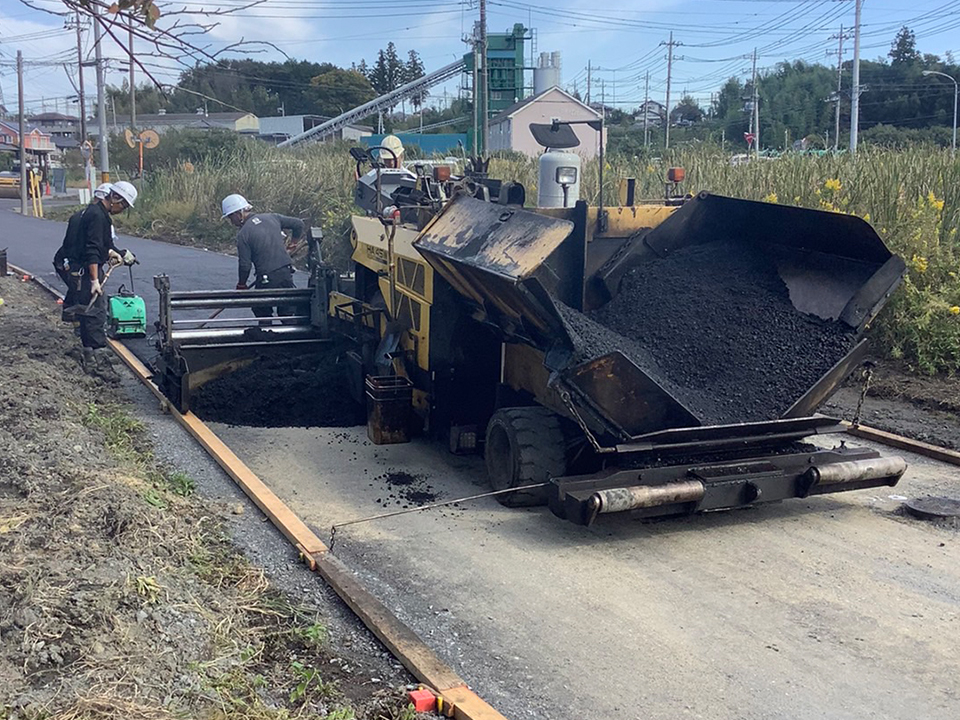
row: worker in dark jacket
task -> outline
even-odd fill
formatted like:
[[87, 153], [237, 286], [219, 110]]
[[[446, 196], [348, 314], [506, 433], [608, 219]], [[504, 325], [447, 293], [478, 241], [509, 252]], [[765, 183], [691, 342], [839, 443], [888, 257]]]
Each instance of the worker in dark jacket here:
[[[81, 260], [83, 249], [79, 233], [80, 222], [85, 209], [73, 214], [69, 219], [64, 239], [53, 260], [54, 267], [57, 274], [65, 284], [67, 289], [63, 300], [62, 311], [62, 320], [74, 324], [78, 333], [79, 329], [79, 318], [69, 309], [78, 304], [77, 295], [80, 286], [82, 265]], [[94, 190], [94, 202], [107, 198], [113, 186], [109, 183], [103, 183]]]
[[106, 314], [106, 304], [102, 282], [105, 278], [104, 267], [108, 265], [133, 264], [135, 257], [128, 251], [120, 252], [115, 248], [113, 225], [111, 216], [133, 206], [138, 194], [136, 188], [128, 182], [122, 181], [113, 184], [110, 193], [104, 198], [91, 203], [81, 216], [79, 230], [83, 250], [80, 258], [83, 270], [78, 297], [78, 305], [84, 308], [93, 301], [90, 310], [80, 313], [80, 335], [83, 348], [83, 364], [85, 371], [111, 381], [119, 379], [113, 366], [105, 332]]
[[[294, 266], [286, 245], [285, 230], [290, 232], [295, 243], [300, 241], [304, 234], [305, 224], [299, 219], [271, 213], [252, 213], [252, 207], [242, 195], [232, 194], [223, 199], [221, 206], [223, 218], [227, 218], [239, 231], [237, 235], [237, 245], [239, 268], [238, 290], [248, 289], [247, 283], [252, 265], [255, 275], [256, 289], [279, 288], [294, 288]], [[273, 316], [273, 307], [257, 307], [251, 309], [257, 317], [268, 318]], [[288, 306], [277, 306], [277, 316], [294, 315], [295, 309]]]

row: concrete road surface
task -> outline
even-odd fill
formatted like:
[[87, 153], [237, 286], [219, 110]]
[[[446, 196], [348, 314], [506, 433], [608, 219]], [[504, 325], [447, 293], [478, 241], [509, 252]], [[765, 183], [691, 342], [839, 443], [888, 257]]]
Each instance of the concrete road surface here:
[[[955, 720], [960, 714], [960, 540], [957, 530], [908, 519], [897, 512], [903, 497], [932, 493], [960, 495], [959, 469], [913, 456], [901, 485], [651, 524], [610, 516], [589, 530], [560, 521], [544, 510], [510, 510], [488, 500], [345, 526], [336, 532], [334, 551], [359, 573], [375, 593], [508, 718], [574, 720], [615, 718], [740, 720], [749, 718]], [[213, 425], [216, 432], [325, 539], [332, 525], [404, 507], [403, 494], [411, 489], [449, 499], [483, 492], [487, 487], [479, 458], [459, 458], [428, 442], [376, 447], [367, 442], [364, 429], [259, 429]], [[180, 247], [133, 239], [126, 241], [142, 259], [143, 283], [161, 269], [176, 278], [176, 288], [233, 287], [234, 259]], [[14, 263], [46, 271], [63, 227], [0, 212], [0, 230]], [[391, 485], [383, 475], [401, 470], [419, 477], [412, 485]]]
[[[900, 496], [960, 492], [959, 469], [911, 456], [911, 468], [900, 486], [763, 506], [750, 510], [651, 523], [611, 517], [586, 530], [558, 520], [547, 511], [506, 509], [490, 499], [338, 528], [333, 550], [364, 577], [378, 595], [510, 718], [762, 719], [956, 719], [960, 712], [960, 537], [957, 532], [899, 516]], [[457, 458], [435, 445], [372, 446], [362, 429], [257, 429], [213, 425], [216, 432], [325, 539], [333, 524], [382, 513], [391, 492], [402, 491], [382, 480], [383, 473], [401, 471], [423, 476], [419, 487], [451, 499], [487, 489], [480, 460]]]

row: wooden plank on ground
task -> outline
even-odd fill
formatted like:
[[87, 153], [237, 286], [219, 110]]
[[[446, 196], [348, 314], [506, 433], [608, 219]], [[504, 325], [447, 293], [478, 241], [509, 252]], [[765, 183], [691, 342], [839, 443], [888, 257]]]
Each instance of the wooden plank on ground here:
[[393, 654], [424, 684], [436, 690], [465, 685], [464, 681], [431, 650], [413, 631], [401, 621], [362, 585], [353, 573], [337, 558], [329, 553], [317, 558], [317, 570], [354, 612]]
[[[192, 413], [180, 413], [170, 404], [169, 411], [201, 445], [294, 546], [299, 547], [312, 555], [318, 555], [327, 552], [327, 547], [313, 531], [260, 480], [210, 428]], [[143, 381], [153, 385], [150, 371], [128, 348], [118, 341], [110, 340], [111, 347], [138, 376]], [[159, 393], [158, 387], [155, 394]]]
[[954, 465], [960, 465], [960, 452], [927, 443], [900, 435], [862, 425], [855, 426], [847, 422], [848, 427], [847, 433], [851, 435], [928, 457], [936, 460]]
[[[455, 705], [455, 717], [461, 720], [507, 720], [504, 716], [470, 690], [456, 672], [442, 661], [415, 632], [396, 617], [386, 606], [370, 593], [342, 561], [329, 553], [326, 545], [233, 452], [220, 438], [192, 413], [183, 414], [176, 410], [153, 381], [151, 371], [126, 346], [115, 340], [109, 340], [109, 346], [164, 405], [174, 417], [200, 444], [298, 550], [311, 568], [317, 571], [374, 634], [420, 682], [441, 694], [447, 703]], [[30, 277], [52, 294], [59, 297], [60, 293], [49, 284], [13, 265], [8, 266], [15, 272]]]
[[120, 357], [162, 402], [166, 402], [170, 412], [205, 449], [303, 555], [311, 568], [315, 568], [351, 609], [376, 636], [420, 682], [438, 691], [455, 690], [464, 703], [463, 707], [452, 698], [458, 708], [458, 717], [468, 720], [505, 720], [501, 714], [466, 688], [464, 680], [438, 657], [415, 632], [396, 617], [386, 606], [370, 593], [349, 569], [336, 557], [328, 553], [328, 548], [226, 445], [220, 438], [192, 413], [180, 414], [166, 399], [151, 378], [150, 370], [120, 342], [110, 340], [111, 346]]
[[460, 720], [506, 720], [506, 718], [484, 701], [466, 686], [445, 689], [441, 693], [446, 704], [452, 703], [455, 709], [454, 717]]

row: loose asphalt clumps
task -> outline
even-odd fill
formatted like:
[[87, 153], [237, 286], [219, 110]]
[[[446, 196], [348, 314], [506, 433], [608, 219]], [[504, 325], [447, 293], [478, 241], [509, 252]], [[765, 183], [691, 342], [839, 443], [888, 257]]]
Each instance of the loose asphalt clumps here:
[[384, 507], [398, 506], [402, 508], [419, 507], [436, 501], [440, 498], [440, 494], [434, 490], [433, 486], [427, 482], [424, 475], [414, 474], [404, 471], [391, 470], [373, 479], [384, 484], [384, 496], [377, 498], [376, 502]]
[[773, 262], [761, 251], [745, 243], [714, 243], [683, 247], [664, 258], [648, 260], [625, 274], [615, 298], [586, 316], [569, 309], [560, 309], [568, 326], [573, 326], [578, 360], [619, 349], [706, 424], [720, 424], [777, 419], [853, 348], [857, 336], [848, 325], [801, 313], [790, 302], [789, 293]]
[[346, 427], [364, 424], [365, 420], [362, 406], [351, 398], [344, 364], [340, 362], [343, 348], [336, 343], [306, 355], [260, 358], [242, 368], [204, 384], [192, 395], [192, 411], [203, 420], [228, 424], [259, 427]]

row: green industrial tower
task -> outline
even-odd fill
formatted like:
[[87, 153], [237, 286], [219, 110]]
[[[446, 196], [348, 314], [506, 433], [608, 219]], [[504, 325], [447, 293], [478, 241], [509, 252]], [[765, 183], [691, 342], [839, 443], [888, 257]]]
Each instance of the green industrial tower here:
[[[487, 65], [489, 78], [488, 119], [493, 117], [525, 97], [527, 89], [524, 82], [525, 65], [524, 61], [525, 41], [530, 39], [529, 30], [518, 22], [512, 29], [504, 33], [487, 33]], [[472, 74], [474, 70], [474, 57], [472, 52], [464, 56], [467, 72]], [[481, 99], [475, 94], [475, 113], [479, 112], [478, 108], [482, 107]], [[482, 146], [482, 137], [477, 149], [482, 153], [486, 150]], [[483, 85], [481, 81], [478, 86], [482, 92]], [[473, 129], [470, 133], [471, 146]]]

